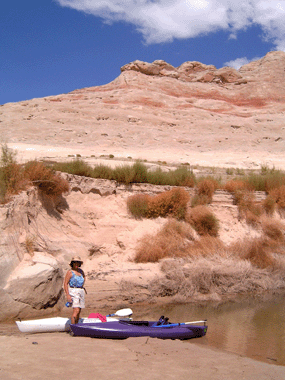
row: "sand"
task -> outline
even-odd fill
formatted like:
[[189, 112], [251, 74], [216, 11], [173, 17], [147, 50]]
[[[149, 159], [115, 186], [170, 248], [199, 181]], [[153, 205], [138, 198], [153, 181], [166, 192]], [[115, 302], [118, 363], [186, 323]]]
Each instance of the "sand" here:
[[223, 351], [200, 346], [197, 340], [183, 341], [167, 341], [142, 337], [119, 341], [78, 337], [73, 337], [66, 333], [24, 334], [16, 331], [16, 327], [12, 326], [0, 336], [0, 379], [5, 380], [48, 380], [80, 378], [85, 380], [104, 379], [137, 379], [163, 379], [220, 380], [225, 379], [238, 380], [245, 379], [264, 380], [285, 378], [285, 367], [268, 364]]

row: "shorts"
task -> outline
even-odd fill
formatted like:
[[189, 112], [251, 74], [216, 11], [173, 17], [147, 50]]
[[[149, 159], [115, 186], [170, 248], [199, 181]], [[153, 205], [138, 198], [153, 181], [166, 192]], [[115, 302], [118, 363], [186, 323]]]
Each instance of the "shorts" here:
[[83, 288], [69, 288], [69, 293], [72, 299], [72, 307], [74, 308], [76, 307], [81, 308], [85, 308], [85, 292]]

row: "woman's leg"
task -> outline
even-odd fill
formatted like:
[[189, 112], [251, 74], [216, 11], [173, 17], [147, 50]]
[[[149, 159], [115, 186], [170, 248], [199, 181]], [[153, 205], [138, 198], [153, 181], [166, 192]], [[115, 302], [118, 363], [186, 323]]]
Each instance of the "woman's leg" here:
[[80, 316], [81, 308], [77, 307], [73, 308], [73, 313], [71, 319], [71, 323], [73, 324], [77, 324]]

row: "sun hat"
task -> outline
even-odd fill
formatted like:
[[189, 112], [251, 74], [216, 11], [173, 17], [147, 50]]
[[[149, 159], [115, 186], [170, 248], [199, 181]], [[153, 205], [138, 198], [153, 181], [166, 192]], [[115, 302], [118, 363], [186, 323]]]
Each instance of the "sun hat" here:
[[80, 256], [73, 256], [70, 263], [71, 266], [73, 262], [80, 262], [82, 266], [83, 262]]

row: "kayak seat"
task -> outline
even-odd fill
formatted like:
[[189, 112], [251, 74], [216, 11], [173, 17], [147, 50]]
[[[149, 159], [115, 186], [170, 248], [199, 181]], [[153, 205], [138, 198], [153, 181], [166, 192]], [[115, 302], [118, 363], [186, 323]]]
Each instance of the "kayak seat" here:
[[147, 321], [137, 321], [125, 320], [121, 320], [118, 322], [125, 324], [127, 324], [139, 326], [149, 326], [149, 322]]
[[159, 320], [154, 324], [153, 325], [153, 326], [157, 326], [168, 325], [169, 323], [169, 318], [162, 316], [161, 316]]

